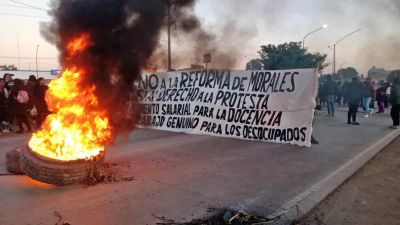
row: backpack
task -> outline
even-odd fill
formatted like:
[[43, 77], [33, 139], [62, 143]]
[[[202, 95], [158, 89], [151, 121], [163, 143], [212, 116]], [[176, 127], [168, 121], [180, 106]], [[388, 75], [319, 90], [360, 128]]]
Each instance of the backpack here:
[[20, 103], [28, 103], [29, 99], [29, 96], [27, 92], [23, 90], [20, 90], [17, 97], [16, 96], [16, 100]]

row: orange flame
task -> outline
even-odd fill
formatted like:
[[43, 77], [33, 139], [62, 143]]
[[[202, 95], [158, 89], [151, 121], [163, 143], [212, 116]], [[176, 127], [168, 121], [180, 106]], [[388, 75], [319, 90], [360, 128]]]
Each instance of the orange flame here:
[[[46, 94], [46, 100], [50, 110], [56, 112], [47, 117], [42, 126], [43, 130], [34, 133], [29, 142], [31, 149], [41, 155], [54, 159], [66, 161], [80, 159], [91, 159], [99, 154], [105, 148], [105, 144], [109, 142], [111, 138], [111, 127], [107, 116], [107, 112], [96, 110], [96, 106], [98, 106], [98, 100], [94, 93], [96, 86], [82, 88], [80, 85], [81, 77], [85, 76], [85, 69], [73, 67], [66, 70], [61, 77], [52, 81]], [[88, 34], [84, 34], [70, 42], [67, 48], [70, 56], [70, 58], [89, 47], [92, 43]]]

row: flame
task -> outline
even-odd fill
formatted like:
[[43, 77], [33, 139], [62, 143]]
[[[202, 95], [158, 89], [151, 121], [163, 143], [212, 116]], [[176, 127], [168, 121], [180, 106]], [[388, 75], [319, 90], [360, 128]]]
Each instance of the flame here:
[[[81, 159], [91, 159], [96, 156], [105, 149], [105, 144], [109, 143], [111, 136], [111, 127], [105, 110], [98, 110], [98, 99], [94, 93], [96, 86], [86, 86], [80, 85], [81, 79], [87, 72], [89, 68], [78, 68], [74, 66], [71, 68], [67, 68], [61, 77], [52, 81], [49, 85], [49, 89], [46, 94], [46, 100], [50, 110], [56, 112], [47, 117], [42, 126], [42, 130], [33, 134], [29, 142], [29, 145], [31, 149], [41, 155], [51, 158], [65, 161]], [[89, 34], [82, 34], [79, 38], [73, 39], [67, 47], [69, 54], [68, 61], [79, 55], [92, 44]]]

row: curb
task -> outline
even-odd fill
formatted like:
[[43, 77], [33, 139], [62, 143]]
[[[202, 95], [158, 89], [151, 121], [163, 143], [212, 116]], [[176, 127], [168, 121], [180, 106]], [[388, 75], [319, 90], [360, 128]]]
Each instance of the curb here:
[[[378, 153], [400, 135], [400, 130], [395, 130], [371, 146], [343, 165], [319, 182], [287, 203], [268, 217], [269, 218], [279, 218], [273, 224], [281, 225], [284, 224], [292, 224], [295, 219], [300, 219], [316, 207], [332, 192], [345, 182], [349, 178], [369, 161]], [[297, 207], [299, 210], [300, 218], [297, 211]]]

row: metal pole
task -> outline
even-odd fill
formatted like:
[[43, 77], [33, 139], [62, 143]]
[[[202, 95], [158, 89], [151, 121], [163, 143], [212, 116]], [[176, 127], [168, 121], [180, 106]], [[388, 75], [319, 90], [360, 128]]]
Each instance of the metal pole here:
[[311, 32], [306, 35], [305, 36], [303, 39], [302, 46], [303, 44], [303, 48], [304, 50], [304, 46], [305, 38], [309, 35], [322, 29], [327, 27], [326, 23], [325, 25], [324, 25], [316, 30], [315, 30]]
[[171, 71], [171, 39], [171, 24], [170, 11], [171, 3], [170, 5], [170, 0], [168, 0], [167, 3], [167, 13], [168, 33], [168, 71]]
[[337, 44], [347, 37], [357, 32], [361, 31], [361, 29], [357, 30], [353, 32], [350, 33], [342, 38], [335, 44], [334, 45], [334, 70], [336, 73], [335, 66], [335, 48]]
[[335, 74], [336, 73], [335, 66], [336, 61], [335, 56], [336, 56], [335, 52], [336, 48], [335, 47], [337, 45], [334, 45], [334, 55], [333, 64], [334, 64], [333, 67], [333, 74]]
[[17, 32], [17, 37], [18, 51], [18, 59], [19, 69], [21, 69], [20, 59], [20, 55], [19, 40], [18, 34]]
[[37, 45], [36, 58], [36, 65], [37, 75], [37, 79], [38, 77], [38, 60], [37, 62], [38, 51], [39, 45]]
[[[328, 46], [328, 48], [330, 48], [334, 53], [334, 49], [332, 47]], [[332, 74], [334, 74], [334, 69], [332, 65]]]
[[29, 71], [30, 69], [30, 62], [29, 64]]
[[340, 76], [341, 84], [343, 82], [342, 71], [342, 66], [348, 62], [343, 62], [345, 63], [341, 64], [340, 69]]

